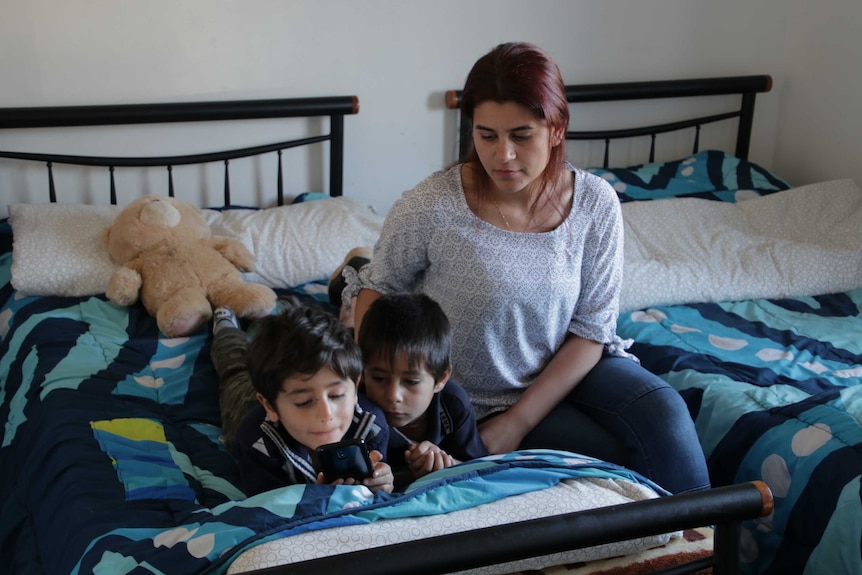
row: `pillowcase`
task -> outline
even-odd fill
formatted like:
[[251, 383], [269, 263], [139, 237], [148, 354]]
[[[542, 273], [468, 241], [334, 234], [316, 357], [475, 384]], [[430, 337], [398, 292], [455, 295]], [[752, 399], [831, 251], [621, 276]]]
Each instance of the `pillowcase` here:
[[759, 165], [718, 150], [707, 150], [676, 161], [643, 164], [626, 168], [586, 168], [590, 172], [607, 180], [617, 192], [621, 202], [679, 197], [695, 197], [730, 202], [756, 197], [791, 188], [787, 182]]
[[[262, 283], [274, 288], [285, 288], [328, 277], [352, 247], [374, 245], [382, 227], [383, 217], [355, 201], [344, 197], [328, 198], [268, 209], [202, 210], [205, 219], [210, 225], [214, 235], [223, 235], [240, 240], [256, 257], [256, 271], [243, 275], [247, 280]], [[12, 286], [26, 295], [85, 296], [104, 293], [115, 266], [99, 236], [103, 228], [110, 226], [121, 209], [117, 206], [50, 204], [15, 204], [9, 206], [9, 221], [13, 231]]]
[[117, 206], [50, 204], [15, 204], [9, 206], [9, 221], [13, 231], [12, 287], [27, 295], [81, 296], [104, 293], [114, 267], [106, 247], [99, 237], [102, 229], [110, 225], [121, 208]]
[[382, 229], [383, 217], [355, 201], [345, 197], [327, 198], [261, 210], [229, 210], [221, 212], [205, 211], [205, 216], [214, 234], [239, 239], [256, 257], [255, 271], [244, 275], [247, 280], [264, 284], [273, 288], [287, 288], [328, 277], [341, 263], [349, 250], [358, 246], [373, 247]]

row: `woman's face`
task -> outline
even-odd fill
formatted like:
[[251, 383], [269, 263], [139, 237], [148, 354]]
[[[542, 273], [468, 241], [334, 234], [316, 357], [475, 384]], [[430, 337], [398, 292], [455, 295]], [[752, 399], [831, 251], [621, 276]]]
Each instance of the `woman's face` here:
[[542, 174], [548, 163], [552, 148], [560, 143], [563, 131], [550, 129], [545, 120], [540, 120], [526, 108], [514, 102], [499, 103], [492, 101], [486, 101], [474, 108], [473, 121], [473, 134], [474, 146], [481, 163], [499, 192], [507, 193], [523, 191]]

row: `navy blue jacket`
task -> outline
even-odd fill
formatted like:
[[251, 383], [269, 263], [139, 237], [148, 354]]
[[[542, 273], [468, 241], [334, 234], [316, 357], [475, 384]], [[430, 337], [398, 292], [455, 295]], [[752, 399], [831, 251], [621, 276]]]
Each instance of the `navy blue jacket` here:
[[[249, 496], [283, 486], [301, 483], [315, 483], [317, 472], [313, 466], [310, 450], [288, 434], [281, 424], [274, 424], [266, 420], [264, 406], [257, 406], [247, 414], [238, 427], [234, 443], [235, 456], [238, 462], [242, 487], [245, 493]], [[364, 438], [369, 451], [378, 450], [386, 458], [389, 439], [389, 428], [382, 410], [363, 394], [359, 393], [352, 424], [344, 438]]]
[[[438, 445], [442, 450], [460, 461], [466, 461], [489, 454], [478, 433], [474, 410], [466, 393], [461, 386], [450, 380], [441, 391], [435, 394], [428, 409], [426, 440]], [[406, 468], [404, 452], [411, 442], [395, 428], [390, 428], [389, 444], [387, 456], [387, 460], [394, 469], [399, 471]]]

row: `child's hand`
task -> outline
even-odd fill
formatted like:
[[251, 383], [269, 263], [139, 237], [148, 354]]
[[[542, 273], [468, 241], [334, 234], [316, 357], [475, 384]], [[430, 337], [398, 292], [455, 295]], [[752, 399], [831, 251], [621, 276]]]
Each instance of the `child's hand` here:
[[362, 484], [369, 488], [373, 492], [382, 491], [388, 493], [392, 493], [394, 486], [394, 475], [390, 466], [386, 463], [382, 461], [383, 455], [377, 450], [372, 450], [369, 455], [373, 465], [373, 476], [363, 479]]
[[460, 462], [441, 449], [437, 445], [426, 440], [411, 446], [405, 451], [405, 459], [414, 477], [419, 478], [431, 472], [453, 466]]
[[[351, 477], [345, 478], [337, 478], [329, 484], [333, 485], [352, 485], [358, 483], [357, 480]], [[322, 472], [318, 472], [316, 480], [316, 484], [325, 484], [326, 481]]]
[[[372, 476], [359, 481], [351, 477], [345, 478], [339, 478], [331, 482], [331, 485], [349, 485], [360, 484], [364, 485], [373, 492], [382, 491], [389, 493], [393, 492], [394, 484], [394, 475], [389, 465], [382, 461], [383, 455], [377, 450], [372, 450], [369, 454], [373, 467]], [[324, 484], [325, 480], [322, 472], [318, 472], [316, 482], [316, 484]]]

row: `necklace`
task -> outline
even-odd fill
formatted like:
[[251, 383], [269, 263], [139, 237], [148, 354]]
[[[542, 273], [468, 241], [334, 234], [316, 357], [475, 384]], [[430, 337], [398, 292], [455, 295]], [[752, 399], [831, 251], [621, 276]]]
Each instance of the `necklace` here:
[[508, 220], [502, 211], [499, 205], [495, 199], [491, 198], [493, 203], [507, 228], [510, 232], [514, 231]]
[[[531, 211], [535, 206], [535, 199], [527, 214], [528, 219], [520, 233], [526, 233], [528, 229], [532, 229], [542, 231], [548, 231], [552, 229], [557, 225], [566, 221], [568, 215], [574, 207], [574, 191], [568, 196], [568, 209], [564, 211], [564, 208], [558, 209], [560, 220], [555, 222], [554, 226], [543, 228], [541, 224], [550, 220], [551, 216], [542, 216], [542, 222], [534, 223], [536, 215]], [[511, 232], [515, 231], [494, 197], [490, 198], [506, 227]], [[576, 182], [577, 174], [572, 173], [572, 190]]]

